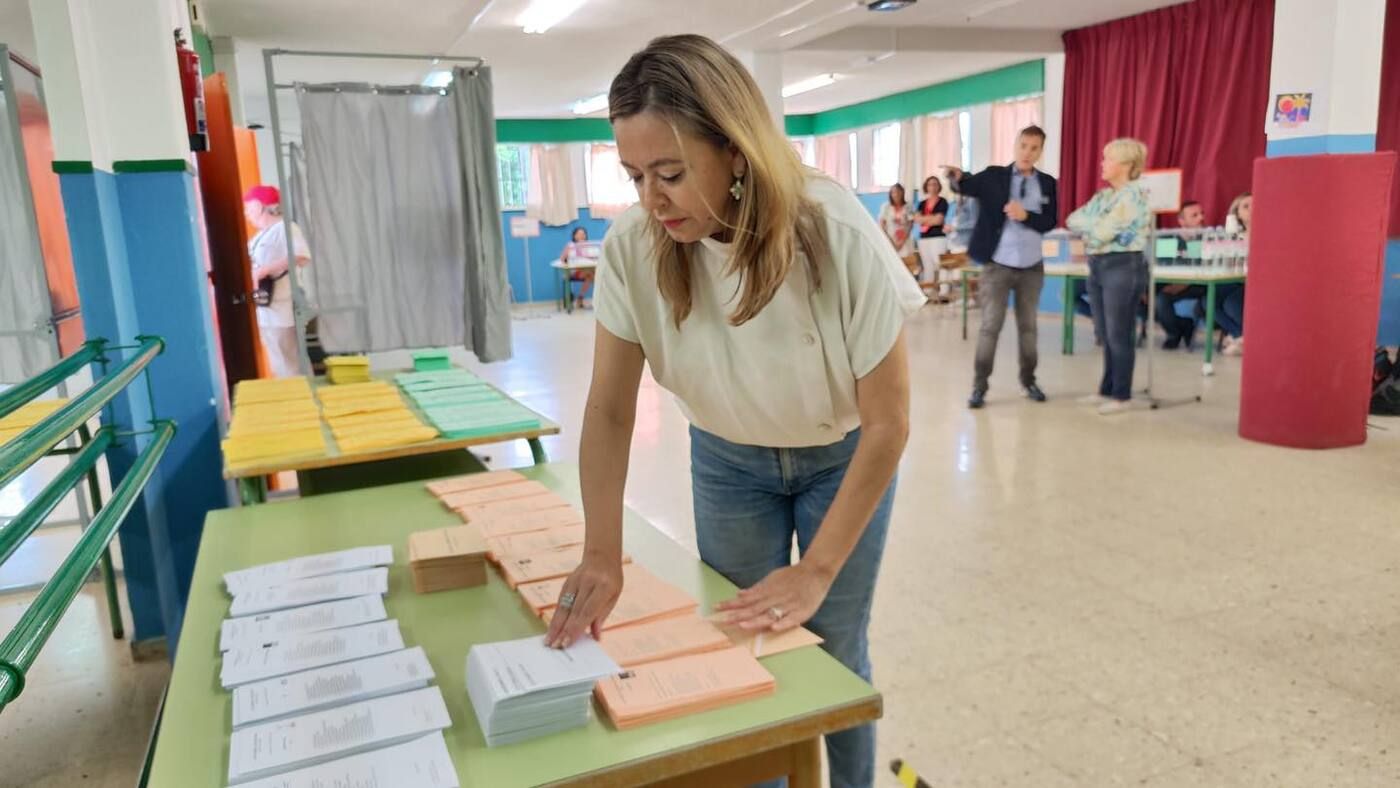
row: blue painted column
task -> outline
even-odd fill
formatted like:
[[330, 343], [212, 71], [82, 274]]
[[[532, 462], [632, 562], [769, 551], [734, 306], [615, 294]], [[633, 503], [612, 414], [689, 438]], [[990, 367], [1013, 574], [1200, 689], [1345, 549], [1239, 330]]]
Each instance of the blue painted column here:
[[[172, 8], [181, 13], [183, 6], [158, 0], [30, 0], [52, 123], [56, 155], [87, 334], [129, 344], [138, 335], [157, 335], [166, 339], [166, 351], [147, 368], [152, 390], [149, 400], [142, 380], [114, 403], [109, 415], [122, 428], [144, 430], [153, 416], [178, 423], [176, 437], [119, 535], [136, 642], [167, 638], [172, 651], [176, 647], [205, 514], [228, 504], [228, 490], [220, 475], [219, 425], [226, 406], [212, 318], [209, 287], [172, 40]], [[147, 440], [139, 436], [126, 439], [107, 455], [113, 482], [120, 481]]]

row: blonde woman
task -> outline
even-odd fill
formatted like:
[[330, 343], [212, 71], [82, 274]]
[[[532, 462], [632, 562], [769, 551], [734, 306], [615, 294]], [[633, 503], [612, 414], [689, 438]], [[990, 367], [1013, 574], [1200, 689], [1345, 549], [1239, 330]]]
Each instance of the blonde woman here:
[[[1243, 354], [1243, 324], [1245, 285], [1241, 283], [1227, 283], [1217, 287], [1217, 324], [1223, 332], [1221, 351], [1224, 355], [1238, 356]], [[1247, 191], [1234, 198], [1230, 206], [1226, 218], [1226, 230], [1247, 239], [1252, 216], [1252, 193]]]
[[[674, 393], [691, 423], [692, 490], [700, 557], [743, 590], [719, 607], [735, 625], [754, 631], [783, 631], [804, 625], [826, 639], [823, 648], [860, 676], [870, 677], [866, 629], [889, 519], [897, 466], [908, 435], [909, 377], [903, 323], [925, 300], [886, 238], [850, 190], [803, 167], [772, 118], [752, 77], [731, 54], [706, 37], [685, 35], [657, 39], [630, 59], [610, 86], [610, 116], [622, 163], [637, 188], [640, 202], [619, 219], [605, 238], [597, 278], [594, 370], [581, 436], [580, 463], [587, 526], [584, 562], [566, 581], [545, 642], [563, 648], [591, 631], [595, 638], [622, 590], [622, 510], [639, 383], [646, 365], [660, 385]], [[874, 782], [874, 727], [866, 726], [827, 737], [833, 786], [868, 786]], [[789, 563], [794, 541], [801, 560]]]
[[1103, 152], [1101, 177], [1110, 184], [1069, 216], [1065, 225], [1085, 237], [1086, 249], [1090, 256], [1088, 291], [1096, 332], [1103, 338], [1104, 370], [1098, 393], [1085, 400], [1098, 405], [1099, 412], [1104, 415], [1119, 414], [1129, 407], [1135, 358], [1136, 309], [1148, 281], [1147, 263], [1144, 254], [1153, 217], [1145, 191], [1138, 180], [1146, 163], [1147, 147], [1137, 139], [1121, 138], [1108, 143]]

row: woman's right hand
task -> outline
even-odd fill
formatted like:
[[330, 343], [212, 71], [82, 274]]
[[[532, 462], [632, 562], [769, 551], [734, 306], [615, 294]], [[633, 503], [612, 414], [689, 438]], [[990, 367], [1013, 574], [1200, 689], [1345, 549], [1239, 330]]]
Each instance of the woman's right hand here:
[[[551, 621], [545, 640], [546, 645], [553, 648], [566, 648], [587, 632], [596, 640], [600, 639], [603, 624], [619, 599], [623, 584], [621, 560], [585, 554], [583, 562], [567, 579], [561, 591], [560, 602]], [[571, 606], [562, 603], [565, 599], [573, 599]]]

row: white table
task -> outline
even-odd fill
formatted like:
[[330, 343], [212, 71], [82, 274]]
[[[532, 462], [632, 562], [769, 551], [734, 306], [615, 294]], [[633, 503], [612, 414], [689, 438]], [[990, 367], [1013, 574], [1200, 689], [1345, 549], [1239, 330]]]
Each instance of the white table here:
[[565, 312], [572, 313], [573, 309], [573, 296], [571, 286], [571, 274], [577, 271], [594, 271], [597, 267], [597, 261], [577, 259], [568, 261], [557, 260], [551, 263], [551, 267], [560, 272], [561, 282], [561, 292], [560, 303]]

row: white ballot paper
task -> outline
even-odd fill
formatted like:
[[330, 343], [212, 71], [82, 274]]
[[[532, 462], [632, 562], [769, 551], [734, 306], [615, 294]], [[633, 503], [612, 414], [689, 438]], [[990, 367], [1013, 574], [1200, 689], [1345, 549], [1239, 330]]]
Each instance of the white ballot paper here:
[[461, 788], [441, 731], [426, 736], [401, 744], [242, 784], [241, 788]]
[[224, 575], [224, 581], [227, 591], [234, 596], [255, 588], [284, 584], [290, 581], [393, 564], [392, 546], [388, 545], [378, 545], [305, 556], [229, 572]]
[[229, 784], [233, 785], [299, 768], [319, 765], [335, 759], [406, 742], [452, 725], [440, 688], [430, 687], [410, 692], [385, 697], [234, 730], [229, 741]]
[[519, 640], [475, 645], [469, 651], [466, 664], [468, 693], [488, 746], [507, 744], [586, 724], [590, 717], [593, 685], [600, 679], [619, 672], [619, 667], [595, 641], [586, 638], [563, 650], [545, 647], [543, 635]]
[[426, 687], [435, 676], [423, 648], [415, 648], [304, 671], [235, 688], [232, 694], [232, 723], [235, 728], [295, 715]]
[[358, 626], [286, 638], [272, 645], [236, 648], [224, 654], [220, 677], [225, 689], [301, 671], [404, 649], [405, 645], [396, 619]]
[[230, 616], [244, 616], [371, 594], [386, 594], [388, 589], [388, 570], [384, 568], [369, 569], [290, 581], [281, 585], [252, 588], [234, 596], [230, 609]]
[[375, 594], [222, 621], [219, 650], [225, 652], [239, 646], [261, 646], [274, 643], [286, 637], [359, 625], [385, 619], [387, 615], [382, 597]]

